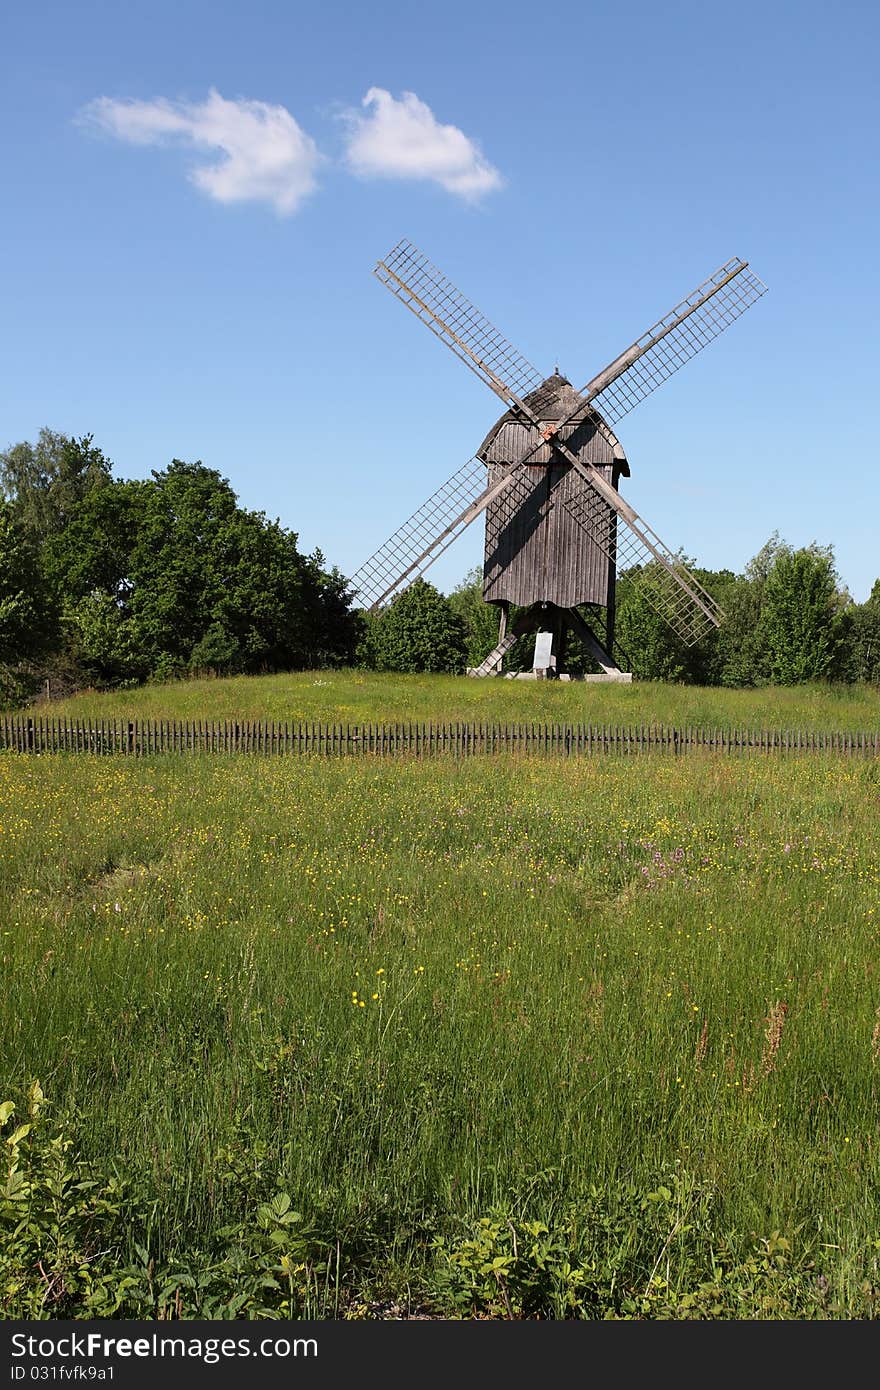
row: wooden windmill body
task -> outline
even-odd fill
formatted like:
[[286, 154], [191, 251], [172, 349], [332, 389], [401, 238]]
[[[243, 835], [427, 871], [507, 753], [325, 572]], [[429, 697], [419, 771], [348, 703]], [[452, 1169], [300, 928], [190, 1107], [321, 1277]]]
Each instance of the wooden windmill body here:
[[[616, 513], [608, 506], [596, 523], [602, 532], [601, 544], [565, 504], [581, 491], [581, 475], [537, 429], [508, 411], [496, 422], [475, 454], [487, 465], [489, 486], [503, 479], [524, 451], [532, 450], [518, 485], [509, 487], [486, 507], [483, 576], [483, 600], [500, 608], [499, 640], [504, 641], [510, 605], [526, 610], [517, 632], [535, 628], [553, 632], [553, 654], [561, 672], [568, 630], [584, 637], [584, 618], [579, 608], [605, 611], [604, 651], [595, 653], [609, 676], [613, 671], [610, 654], [614, 649]], [[579, 397], [569, 381], [557, 371], [524, 399], [547, 430], [570, 417], [559, 431], [560, 438], [583, 465], [594, 468], [617, 491], [619, 478], [631, 475], [621, 444], [607, 427], [601, 432], [589, 407], [579, 408]]]
[[[500, 609], [499, 642], [472, 675], [501, 674], [503, 659], [522, 633], [537, 629], [535, 668], [561, 673], [567, 632], [575, 631], [608, 678], [622, 678], [613, 656], [616, 578], [622, 568], [685, 645], [695, 643], [724, 618], [715, 601], [617, 489], [620, 478], [630, 477], [629, 463], [615, 432], [618, 421], [763, 295], [766, 288], [739, 258], [731, 259], [578, 391], [558, 371], [544, 378], [411, 243], [403, 241], [374, 268], [378, 278], [504, 402], [506, 408], [470, 460], [444, 483], [371, 557], [350, 580], [356, 595], [370, 611], [378, 611], [403, 591], [482, 514], [485, 520], [483, 597]], [[595, 630], [596, 613], [605, 615], [602, 637]], [[515, 624], [507, 621], [511, 604], [519, 609]], [[539, 647], [548, 665], [539, 668]]]

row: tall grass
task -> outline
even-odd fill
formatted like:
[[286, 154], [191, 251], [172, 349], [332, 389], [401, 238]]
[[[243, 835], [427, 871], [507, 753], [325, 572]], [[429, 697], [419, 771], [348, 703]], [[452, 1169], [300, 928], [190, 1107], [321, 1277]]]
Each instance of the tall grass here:
[[872, 761], [692, 759], [679, 763], [648, 756], [635, 760], [336, 761], [146, 760], [134, 763], [6, 756], [0, 759], [0, 964], [0, 1100], [39, 1079], [57, 1117], [69, 1116], [83, 1161], [124, 1176], [137, 1207], [115, 1258], [185, 1259], [280, 1189], [337, 1251], [349, 1297], [359, 1307], [414, 1286], [431, 1307], [462, 1296], [481, 1307], [473, 1232], [497, 1242], [540, 1221], [605, 1289], [605, 1303], [571, 1302], [576, 1311], [679, 1308], [723, 1268], [740, 1270], [734, 1301], [717, 1303], [726, 1316], [760, 1316], [766, 1291], [748, 1293], [748, 1272], [790, 1262], [807, 1308], [847, 1316], [873, 1308], [878, 1242], [878, 926], [880, 771]]

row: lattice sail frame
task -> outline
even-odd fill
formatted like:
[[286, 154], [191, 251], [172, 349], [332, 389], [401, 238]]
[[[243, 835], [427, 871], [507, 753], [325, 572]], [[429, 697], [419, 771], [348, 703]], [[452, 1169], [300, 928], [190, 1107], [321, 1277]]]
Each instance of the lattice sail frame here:
[[350, 580], [355, 595], [369, 610], [378, 607], [406, 583], [411, 583], [456, 540], [470, 522], [462, 520], [478, 497], [486, 490], [486, 466], [475, 456], [455, 473], [408, 518], [365, 563]]
[[[417, 247], [402, 239], [375, 268], [376, 277], [510, 408], [519, 409], [521, 398], [541, 385], [542, 375]], [[458, 470], [407, 519], [350, 579], [356, 597], [373, 610], [420, 576], [509, 484], [504, 481], [489, 489], [485, 465], [474, 457]]]
[[510, 407], [519, 405], [522, 398], [538, 387], [544, 378], [532, 364], [520, 354], [488, 319], [409, 241], [403, 240], [373, 269], [376, 277]]
[[534, 486], [521, 462], [512, 465], [505, 474], [487, 486], [487, 469], [483, 460], [474, 456], [444, 483], [364, 564], [349, 581], [356, 598], [361, 598], [367, 608], [373, 612], [420, 576], [463, 532], [495, 498], [512, 489], [523, 503]]
[[[627, 570], [629, 580], [673, 630], [685, 646], [692, 646], [706, 636], [723, 621], [723, 610], [686, 567], [680, 557], [669, 552], [658, 536], [652, 534], [653, 552], [630, 526], [625, 529], [615, 525], [615, 513], [591, 486], [585, 485], [578, 492], [565, 498], [563, 506], [620, 573]], [[641, 526], [647, 530], [646, 524], [640, 518]]]
[[767, 288], [749, 268], [747, 263], [735, 257], [722, 266], [679, 304], [648, 330], [600, 374], [584, 387], [581, 394], [612, 427], [630, 411], [725, 330], [766, 292]]
[[[717, 336], [767, 290], [738, 257], [725, 264], [586, 385], [575, 408], [547, 434], [523, 398], [544, 381], [539, 372], [412, 243], [403, 240], [375, 267], [376, 276], [515, 413], [538, 429], [538, 436], [493, 486], [487, 488], [479, 459], [471, 459], [417, 510], [352, 577], [355, 593], [375, 609], [421, 574], [505, 488], [518, 481], [529, 456], [588, 405], [593, 406], [597, 427], [605, 431]], [[555, 436], [552, 444], [582, 478], [581, 492], [565, 502], [569, 511], [618, 569], [635, 570], [634, 582], [686, 645], [692, 645], [723, 620], [723, 611], [670, 549], [590, 464], [586, 466]], [[627, 529], [608, 525], [612, 513]]]

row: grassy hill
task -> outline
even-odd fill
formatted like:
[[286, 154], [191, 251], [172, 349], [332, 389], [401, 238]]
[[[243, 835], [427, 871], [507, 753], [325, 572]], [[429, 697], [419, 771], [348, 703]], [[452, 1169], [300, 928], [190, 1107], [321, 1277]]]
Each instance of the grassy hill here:
[[488, 680], [441, 676], [410, 676], [350, 670], [326, 670], [255, 677], [191, 680], [108, 693], [89, 692], [42, 707], [41, 712], [74, 718], [180, 718], [307, 720], [334, 722], [455, 721], [552, 721], [618, 724], [665, 724], [851, 731], [875, 729], [880, 723], [880, 692], [876, 688], [818, 685], [743, 691], [649, 683], [627, 685]]

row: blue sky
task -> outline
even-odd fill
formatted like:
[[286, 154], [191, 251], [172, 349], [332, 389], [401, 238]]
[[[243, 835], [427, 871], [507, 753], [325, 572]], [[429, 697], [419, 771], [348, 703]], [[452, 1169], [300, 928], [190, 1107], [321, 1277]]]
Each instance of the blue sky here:
[[[878, 369], [878, 6], [856, 3], [558, 3], [549, 10], [518, 3], [282, 3], [278, 1], [33, 4], [6, 11], [0, 155], [3, 218], [0, 446], [35, 437], [41, 426], [95, 437], [122, 477], [145, 477], [174, 458], [200, 459], [228, 477], [245, 505], [268, 512], [349, 574], [475, 449], [498, 412], [494, 398], [373, 279], [370, 268], [402, 235], [417, 243], [540, 369], [559, 368], [579, 386], [731, 255], [748, 259], [771, 293], [619, 426], [633, 472], [625, 494], [667, 543], [714, 567], [742, 568], [775, 529], [792, 544], [833, 543], [842, 582], [862, 601], [880, 572], [876, 405]], [[479, 523], [428, 575], [447, 590], [480, 558]]]

